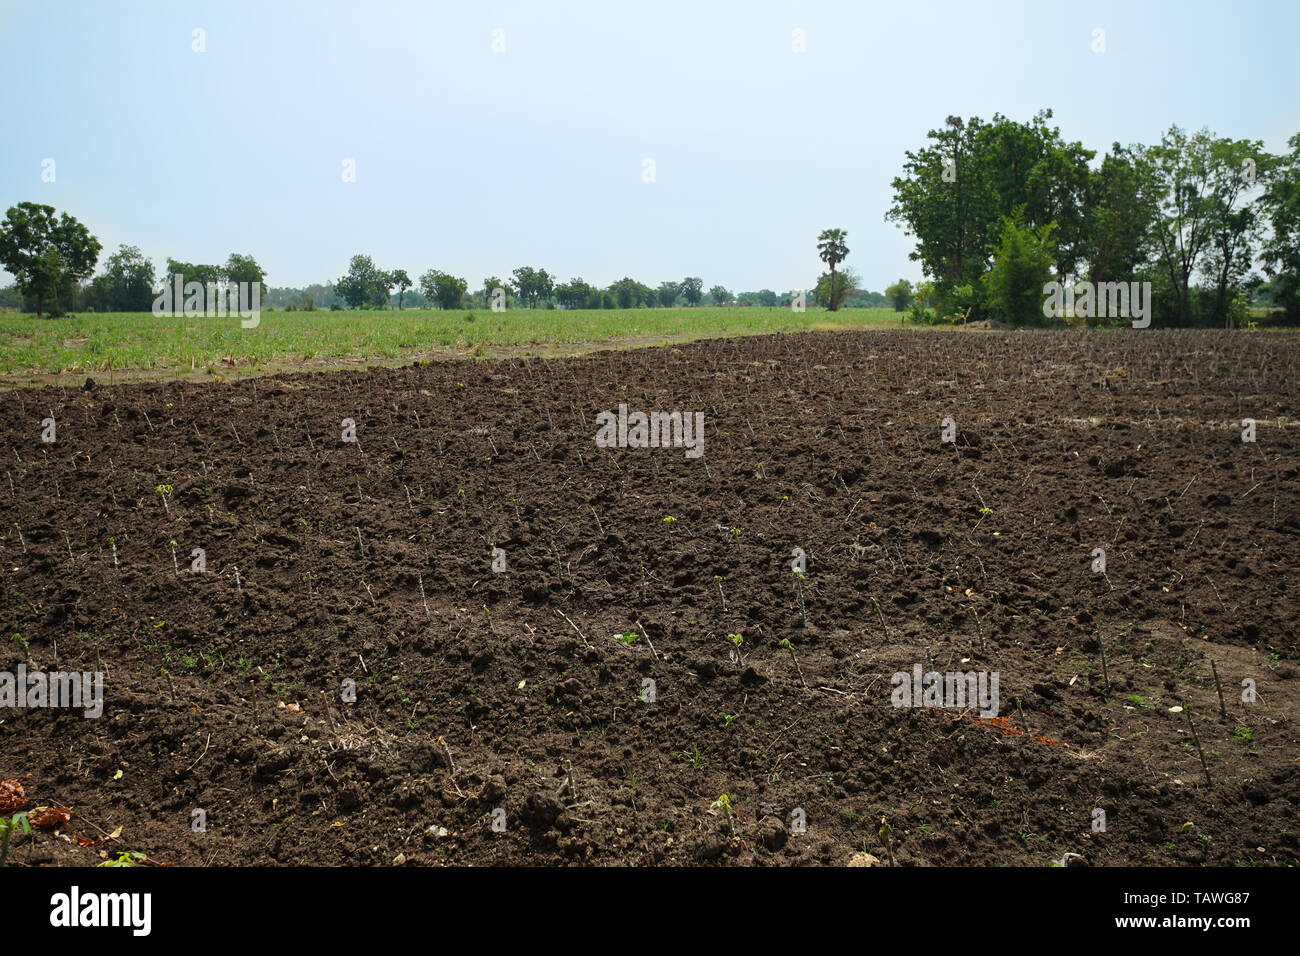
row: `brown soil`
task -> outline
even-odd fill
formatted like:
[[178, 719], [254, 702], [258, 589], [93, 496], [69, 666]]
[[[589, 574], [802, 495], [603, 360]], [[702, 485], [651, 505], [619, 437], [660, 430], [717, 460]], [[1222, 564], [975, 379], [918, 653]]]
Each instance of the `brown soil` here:
[[[555, 359], [464, 361], [207, 384], [155, 383], [13, 390], [0, 396], [1, 668], [104, 670], [107, 702], [102, 719], [54, 709], [0, 710], [0, 778], [19, 778], [30, 806], [71, 807], [70, 824], [16, 840], [10, 864], [91, 864], [126, 849], [163, 864], [846, 863], [861, 850], [902, 865], [1049, 864], [1070, 851], [1092, 865], [1300, 863], [1296, 567], [1300, 565], [1300, 462], [1295, 434], [1297, 336], [1129, 330], [1107, 333], [805, 333]], [[940, 671], [997, 671], [1001, 715], [891, 706], [891, 675], [919, 664]], [[618, 408], [705, 412], [706, 450], [597, 448], [595, 415]], [[807, 551], [803, 617], [790, 564], [794, 547]], [[1191, 710], [1213, 786], [1208, 785], [1184, 709]], [[189, 572], [191, 549], [206, 549], [207, 574]], [[56, 418], [58, 443], [41, 443], [43, 418]], [[358, 444], [341, 442], [342, 418], [355, 419]], [[955, 419], [956, 446], [940, 441], [940, 421]], [[1107, 550], [1106, 575], [1091, 571], [1093, 548]], [[1257, 442], [1241, 441], [1241, 418], [1256, 420]], [[1210, 662], [1215, 660], [1227, 705], [1223, 718]], [[806, 833], [789, 832], [794, 809], [806, 815]], [[735, 811], [731, 821], [713, 805], [726, 792]], [[340, 700], [343, 681], [356, 681], [356, 703]], [[193, 810], [206, 811], [207, 832], [191, 830]], [[494, 573], [492, 548], [504, 549], [507, 570]], [[727, 634], [744, 635], [737, 663]]]

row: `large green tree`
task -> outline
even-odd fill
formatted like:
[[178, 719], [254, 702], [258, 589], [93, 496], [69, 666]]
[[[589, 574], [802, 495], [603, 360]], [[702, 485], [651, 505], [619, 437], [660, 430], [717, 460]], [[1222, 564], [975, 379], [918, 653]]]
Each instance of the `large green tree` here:
[[335, 293], [352, 308], [358, 308], [367, 304], [382, 304], [386, 302], [393, 284], [391, 276], [376, 267], [369, 256], [357, 254], [350, 261], [349, 272], [334, 283]]
[[1033, 230], [1055, 222], [1052, 264], [1059, 277], [1076, 270], [1086, 248], [1089, 163], [1095, 153], [1061, 137], [1059, 130], [1048, 125], [1053, 113], [1045, 109], [1027, 123], [1017, 123], [997, 113], [990, 122], [949, 116], [942, 128], [926, 134], [932, 145], [908, 153], [903, 175], [893, 181], [894, 201], [886, 216], [917, 238], [911, 259], [921, 262], [925, 274], [935, 279], [936, 294], [944, 311], [954, 308], [958, 288], [976, 286], [989, 268], [991, 251], [1003, 228], [1003, 220], [1020, 208], [1024, 225]]
[[1143, 269], [1152, 249], [1152, 232], [1160, 208], [1160, 185], [1152, 162], [1141, 147], [1126, 148], [1115, 142], [1090, 181], [1087, 204], [1088, 209], [1081, 254], [1087, 265], [1087, 276], [1092, 283], [1132, 282]]
[[1257, 226], [1255, 210], [1246, 208], [1249, 175], [1244, 160], [1268, 165], [1260, 143], [1219, 139], [1205, 129], [1190, 135], [1176, 125], [1163, 135], [1159, 145], [1146, 148], [1143, 154], [1152, 167], [1160, 199], [1158, 219], [1153, 230], [1155, 268], [1170, 291], [1174, 324], [1187, 325], [1194, 320], [1192, 281], [1194, 275], [1209, 269], [1216, 287], [1213, 319], [1221, 319], [1226, 312], [1230, 289], [1249, 272], [1250, 245]]
[[580, 278], [573, 278], [569, 282], [557, 285], [554, 290], [556, 300], [563, 309], [579, 309], [589, 307], [589, 303], [596, 290]]
[[698, 277], [687, 277], [680, 283], [680, 291], [687, 304], [693, 307], [698, 306], [703, 297], [703, 288], [702, 279]]
[[151, 310], [154, 297], [154, 288], [157, 283], [154, 266], [136, 246], [123, 245], [105, 261], [104, 273], [92, 279], [88, 293], [88, 300], [100, 311], [123, 312], [146, 312]]
[[1289, 139], [1290, 155], [1277, 158], [1267, 171], [1267, 188], [1260, 202], [1269, 227], [1269, 234], [1261, 249], [1261, 259], [1264, 271], [1272, 278], [1274, 294], [1281, 300], [1288, 321], [1300, 321], [1300, 133]]
[[35, 298], [38, 316], [43, 314], [46, 301], [52, 301], [51, 315], [61, 315], [60, 300], [62, 296], [70, 296], [75, 283], [83, 281], [93, 273], [102, 245], [83, 224], [65, 212], [56, 218], [54, 207], [30, 202], [22, 202], [8, 209], [4, 221], [0, 223], [0, 264], [15, 277], [18, 286], [25, 296]]
[[829, 311], [838, 311], [847, 299], [856, 293], [859, 279], [855, 271], [849, 268], [844, 268], [837, 272], [829, 272], [821, 274], [814, 290], [815, 300], [826, 306]]
[[1016, 209], [1011, 216], [1004, 218], [998, 241], [993, 245], [992, 267], [984, 278], [989, 306], [997, 317], [1011, 324], [1044, 324], [1044, 287], [1052, 279], [1054, 263], [1054, 225], [1049, 223], [1032, 230], [1024, 224], [1024, 209]]
[[549, 299], [553, 292], [554, 280], [544, 269], [535, 269], [531, 267], [521, 267], [513, 270], [515, 295], [526, 303], [529, 308], [534, 308], [540, 300]]
[[459, 309], [469, 285], [466, 280], [432, 268], [422, 275], [420, 281], [421, 291], [428, 300], [437, 302], [440, 308], [446, 310]]

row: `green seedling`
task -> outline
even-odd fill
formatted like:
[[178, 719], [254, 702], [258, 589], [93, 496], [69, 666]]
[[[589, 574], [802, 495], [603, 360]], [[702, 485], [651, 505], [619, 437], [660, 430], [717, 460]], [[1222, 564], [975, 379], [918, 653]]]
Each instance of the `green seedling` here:
[[733, 808], [730, 796], [724, 792], [718, 799], [711, 804], [711, 808], [719, 811], [724, 814], [731, 832], [733, 836], [738, 836], [739, 832], [733, 814]]
[[735, 721], [739, 716], [735, 714], [728, 714], [724, 712], [720, 715], [724, 718], [724, 726], [728, 726]]
[[29, 641], [16, 632], [11, 638], [11, 643], [17, 643], [21, 648], [26, 659], [29, 655]]
[[795, 667], [802, 685], [807, 689], [807, 685], [800, 666], [795, 655], [794, 649], [789, 639], [783, 639], [779, 642], [779, 646], [786, 649]]
[[7, 818], [0, 817], [0, 867], [4, 867], [9, 849], [11, 834], [15, 829], [30, 835], [32, 831], [27, 819], [27, 812], [18, 812]]
[[742, 666], [743, 662], [741, 647], [743, 643], [743, 638], [741, 634], [727, 634], [727, 639], [733, 646], [733, 653], [738, 666]]
[[108, 867], [112, 868], [121, 867], [132, 867], [136, 866], [138, 862], [147, 859], [147, 855], [141, 852], [135, 851], [121, 851], [115, 857], [105, 861], [98, 865], [100, 867]]
[[160, 497], [168, 514], [170, 514], [168, 502], [168, 497], [174, 490], [172, 485], [168, 484], [161, 484], [155, 487], [155, 491]]
[[614, 635], [615, 639], [626, 646], [630, 647], [634, 642], [638, 640], [638, 635], [633, 632], [626, 632], [624, 633]]
[[670, 529], [672, 524], [676, 523], [677, 519], [671, 515], [667, 515], [661, 519], [661, 523], [669, 525]]

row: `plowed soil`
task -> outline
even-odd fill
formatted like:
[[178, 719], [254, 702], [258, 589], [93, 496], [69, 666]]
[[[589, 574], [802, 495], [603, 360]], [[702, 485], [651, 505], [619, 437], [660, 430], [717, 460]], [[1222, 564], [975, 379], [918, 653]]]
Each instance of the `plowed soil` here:
[[[1126, 330], [1107, 333], [805, 333], [603, 353], [575, 359], [463, 361], [240, 381], [21, 389], [0, 395], [1, 669], [103, 670], [107, 705], [98, 720], [60, 709], [0, 709], [0, 778], [19, 778], [30, 806], [69, 806], [71, 823], [16, 840], [10, 865], [93, 864], [128, 849], [158, 864], [844, 864], [860, 851], [902, 865], [1275, 865], [1300, 863], [1296, 568], [1300, 567], [1300, 468], [1295, 335]], [[892, 674], [924, 670], [998, 673], [1000, 717], [984, 722], [970, 709], [892, 706]], [[630, 409], [705, 413], [705, 449], [596, 447], [597, 414]], [[791, 574], [794, 548], [807, 554], [804, 578]], [[43, 418], [56, 419], [57, 441], [41, 441]], [[206, 552], [206, 573], [190, 571], [194, 548]]]

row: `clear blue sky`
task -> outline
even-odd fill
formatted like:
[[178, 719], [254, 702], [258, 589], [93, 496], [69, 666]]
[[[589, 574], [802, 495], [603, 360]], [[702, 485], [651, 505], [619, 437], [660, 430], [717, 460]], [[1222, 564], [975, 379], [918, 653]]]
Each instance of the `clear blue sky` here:
[[[176, 2], [0, 2], [0, 210], [22, 200], [45, 202], [79, 217], [105, 244], [100, 262], [121, 243], [137, 244], [152, 261], [223, 262], [232, 250], [255, 255], [275, 287], [334, 280], [357, 251], [415, 275], [434, 267], [480, 281], [527, 264], [603, 285], [627, 275], [649, 284], [693, 274], [735, 290], [806, 288], [821, 270], [814, 241], [824, 227], [847, 229], [853, 266], [871, 290], [919, 273], [902, 230], [882, 220], [905, 155], [950, 114], [1027, 118], [1049, 106], [1064, 135], [1102, 152], [1114, 141], [1154, 143], [1171, 124], [1262, 141], [1277, 153], [1300, 127], [1300, 2], [1273, 2], [878, 2], [825, 0], [518, 2]], [[343, 159], [356, 161], [356, 183], [342, 182]], [[1106, 52], [1092, 52], [1094, 28], [1105, 29]], [[807, 52], [792, 52], [794, 29], [805, 30]], [[41, 182], [45, 158], [55, 159], [55, 183]], [[192, 52], [194, 29], [205, 30], [206, 53]], [[645, 158], [654, 159], [656, 182], [642, 181]], [[493, 53], [493, 30], [504, 30], [505, 52]]]

